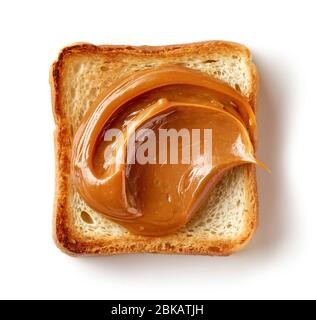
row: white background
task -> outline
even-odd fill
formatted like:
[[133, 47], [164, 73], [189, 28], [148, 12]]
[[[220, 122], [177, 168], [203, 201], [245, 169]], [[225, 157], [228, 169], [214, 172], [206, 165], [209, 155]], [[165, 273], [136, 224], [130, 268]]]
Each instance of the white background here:
[[[315, 175], [316, 79], [315, 1], [197, 1], [50, 1], [2, 1], [0, 5], [0, 142], [0, 245], [0, 298], [101, 298], [105, 299], [158, 298], [205, 298], [209, 299], [242, 298], [316, 298], [316, 242]], [[272, 175], [258, 169], [260, 200], [260, 226], [253, 240], [243, 252], [227, 258], [151, 255], [140, 255], [93, 258], [71, 258], [62, 253], [55, 247], [51, 237], [54, 182], [53, 119], [51, 109], [48, 71], [60, 48], [67, 44], [78, 41], [115, 44], [168, 44], [189, 42], [213, 39], [231, 40], [243, 43], [250, 47], [261, 75], [259, 123], [260, 129], [260, 159], [270, 166]]]

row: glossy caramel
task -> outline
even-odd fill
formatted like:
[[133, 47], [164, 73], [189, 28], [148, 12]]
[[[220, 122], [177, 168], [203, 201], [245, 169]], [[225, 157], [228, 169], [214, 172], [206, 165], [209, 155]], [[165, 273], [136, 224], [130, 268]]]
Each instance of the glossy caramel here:
[[[104, 93], [97, 103], [90, 108], [84, 116], [82, 122], [75, 135], [73, 146], [72, 163], [72, 177], [77, 190], [90, 207], [127, 228], [132, 233], [151, 236], [159, 236], [172, 233], [184, 226], [201, 206], [209, 193], [224, 172], [230, 168], [246, 163], [256, 163], [252, 142], [256, 140], [256, 123], [253, 111], [247, 100], [236, 91], [227, 85], [199, 72], [184, 67], [172, 65], [153, 68], [135, 73], [115, 83]], [[212, 129], [212, 151], [213, 155], [211, 165], [204, 158], [192, 159], [190, 163], [171, 164], [169, 160], [165, 163], [126, 164], [127, 146], [133, 132], [144, 128], [150, 129], [158, 136], [161, 129]], [[105, 131], [114, 128], [121, 129], [124, 138], [110, 142], [103, 139]], [[111, 156], [115, 161], [105, 164], [105, 150], [115, 151]], [[179, 144], [179, 155], [185, 146]], [[205, 148], [201, 138], [201, 149]], [[170, 149], [166, 158], [170, 159]]]

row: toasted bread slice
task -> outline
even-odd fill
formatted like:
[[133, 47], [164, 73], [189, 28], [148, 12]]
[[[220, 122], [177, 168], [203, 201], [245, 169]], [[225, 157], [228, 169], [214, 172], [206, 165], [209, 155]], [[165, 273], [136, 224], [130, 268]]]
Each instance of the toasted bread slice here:
[[219, 41], [211, 41], [199, 43], [156, 47], [144, 46], [140, 47], [126, 46], [97, 46], [84, 43], [74, 44], [63, 49], [51, 69], [51, 82], [53, 111], [56, 125], [55, 136], [56, 164], [56, 189], [54, 209], [54, 237], [57, 244], [64, 251], [71, 254], [108, 254], [149, 252], [153, 253], [217, 255], [228, 255], [244, 246], [251, 237], [256, 227], [258, 206], [257, 199], [255, 165], [244, 165], [228, 171], [210, 195], [206, 206], [201, 209], [184, 228], [172, 235], [161, 237], [148, 237], [133, 235], [124, 228], [90, 209], [76, 191], [69, 178], [71, 149], [74, 134], [84, 113], [100, 93], [115, 80], [138, 70], [164, 64], [179, 63], [193, 69], [197, 69], [225, 82], [246, 96], [255, 111], [258, 80], [256, 69], [252, 62], [249, 50], [244, 46], [234, 43]]

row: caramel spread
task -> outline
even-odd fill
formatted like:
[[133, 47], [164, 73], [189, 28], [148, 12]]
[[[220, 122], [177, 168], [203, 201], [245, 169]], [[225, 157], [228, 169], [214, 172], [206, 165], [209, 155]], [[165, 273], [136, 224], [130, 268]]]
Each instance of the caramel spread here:
[[[227, 85], [199, 72], [179, 66], [171, 65], [153, 68], [137, 72], [117, 82], [106, 91], [95, 105], [86, 112], [74, 138], [72, 160], [72, 176], [78, 192], [90, 207], [123, 226], [133, 233], [141, 235], [158, 236], [172, 233], [184, 226], [207, 198], [208, 194], [225, 171], [230, 168], [246, 163], [258, 163], [254, 156], [253, 143], [256, 138], [256, 120], [252, 109], [247, 100], [236, 91]], [[212, 129], [212, 142], [201, 139], [200, 149], [205, 149], [211, 142], [212, 154], [212, 162], [208, 161], [201, 155], [186, 162], [172, 163], [171, 161], [155, 162], [157, 156], [149, 159], [148, 163], [129, 162], [127, 148], [134, 133], [142, 129], [149, 129], [158, 137], [161, 129], [174, 129], [178, 132], [184, 128], [192, 131]], [[177, 151], [183, 158], [183, 151], [187, 146], [194, 148], [193, 139], [178, 145], [177, 150], [169, 149], [165, 159], [170, 159], [172, 152]], [[119, 129], [122, 134], [121, 138], [109, 141], [104, 138], [109, 129]], [[142, 144], [136, 143], [134, 147], [136, 151]], [[158, 142], [156, 146], [158, 152]]]

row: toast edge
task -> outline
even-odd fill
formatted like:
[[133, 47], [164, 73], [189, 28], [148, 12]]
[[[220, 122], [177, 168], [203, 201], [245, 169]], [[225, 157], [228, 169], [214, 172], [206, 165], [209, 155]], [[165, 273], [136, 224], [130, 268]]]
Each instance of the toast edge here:
[[248, 99], [255, 111], [257, 108], [257, 95], [259, 87], [258, 73], [256, 67], [252, 61], [249, 49], [243, 45], [231, 42], [221, 41], [207, 41], [201, 42], [177, 45], [157, 46], [123, 46], [104, 45], [98, 46], [87, 43], [77, 43], [64, 47], [60, 52], [57, 59], [50, 68], [50, 76], [49, 80], [51, 88], [51, 93], [53, 112], [55, 123], [54, 141], [55, 145], [55, 190], [53, 224], [53, 238], [58, 248], [64, 252], [72, 256], [83, 255], [108, 255], [128, 253], [153, 253], [199, 255], [222, 256], [227, 256], [241, 249], [248, 243], [256, 229], [258, 220], [258, 200], [256, 178], [256, 168], [252, 165], [247, 165], [247, 182], [251, 195], [248, 195], [248, 207], [251, 208], [247, 221], [247, 229], [243, 235], [228, 244], [219, 240], [210, 247], [206, 243], [202, 243], [194, 249], [190, 248], [178, 248], [171, 246], [152, 246], [150, 241], [140, 241], [136, 245], [134, 240], [133, 246], [121, 247], [118, 245], [114, 246], [109, 243], [100, 245], [85, 242], [80, 239], [75, 240], [72, 236], [71, 228], [67, 219], [69, 183], [69, 165], [70, 161], [69, 156], [70, 147], [68, 127], [64, 112], [61, 107], [60, 94], [60, 82], [62, 75], [62, 65], [66, 56], [75, 53], [84, 53], [88, 54], [100, 52], [109, 51], [114, 54], [117, 52], [129, 54], [134, 52], [146, 55], [159, 51], [164, 51], [165, 53], [177, 51], [176, 54], [184, 54], [183, 49], [189, 50], [201, 46], [213, 47], [214, 51], [220, 49], [226, 51], [232, 49], [243, 52], [247, 56], [251, 73], [251, 91]]

